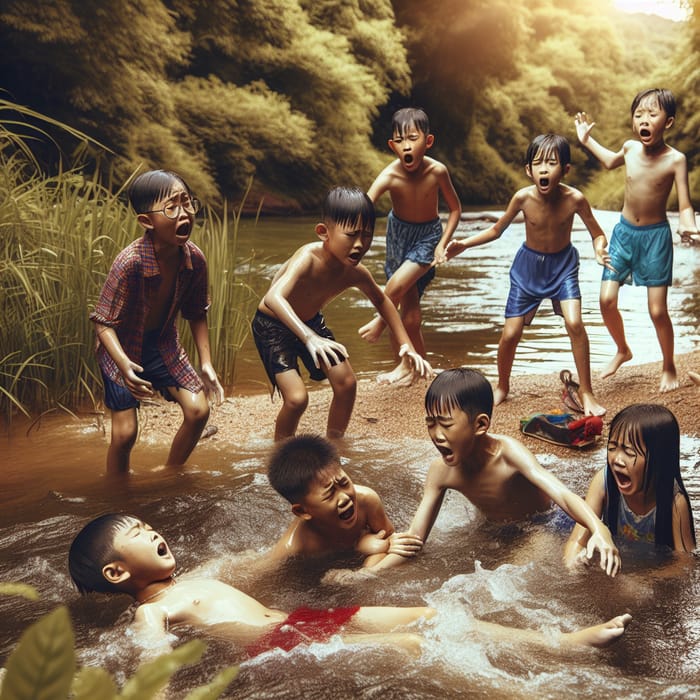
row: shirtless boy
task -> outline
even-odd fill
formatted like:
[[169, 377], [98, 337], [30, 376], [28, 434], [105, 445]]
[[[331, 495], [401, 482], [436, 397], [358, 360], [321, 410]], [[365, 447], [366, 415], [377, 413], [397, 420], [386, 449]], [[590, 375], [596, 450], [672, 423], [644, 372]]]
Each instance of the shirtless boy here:
[[350, 287], [356, 287], [371, 301], [400, 344], [401, 374], [431, 376], [432, 368], [414, 349], [394, 305], [379, 287], [361, 261], [372, 243], [375, 221], [374, 207], [368, 196], [358, 188], [336, 187], [329, 192], [324, 203], [321, 222], [316, 225], [315, 231], [320, 241], [302, 246], [279, 269], [260, 303], [252, 325], [253, 337], [271, 383], [281, 394], [283, 402], [275, 423], [275, 441], [294, 435], [308, 402], [308, 393], [298, 370], [298, 357], [303, 361], [312, 379], [318, 381], [328, 378], [333, 392], [327, 423], [327, 437], [342, 438], [350, 420], [356, 396], [356, 381], [345, 347], [338, 342], [325, 324], [321, 311], [328, 302]]
[[517, 253], [510, 270], [510, 289], [505, 312], [505, 322], [498, 348], [498, 384], [494, 394], [495, 406], [505, 400], [510, 390], [510, 377], [517, 347], [525, 326], [531, 323], [542, 300], [551, 298], [554, 311], [563, 317], [570, 340], [579, 379], [581, 400], [585, 415], [603, 415], [606, 409], [596, 401], [592, 390], [589, 343], [581, 312], [581, 295], [578, 282], [579, 254], [570, 241], [574, 215], [579, 216], [591, 235], [597, 263], [609, 267], [605, 236], [593, 215], [589, 204], [581, 192], [560, 182], [570, 167], [570, 148], [567, 140], [556, 134], [538, 135], [531, 143], [526, 154], [526, 174], [535, 183], [516, 192], [504, 213], [493, 226], [469, 238], [454, 240], [449, 244], [447, 255], [449, 259], [469, 248], [490, 242], [500, 237], [521, 210], [525, 219], [525, 241]]
[[668, 288], [672, 282], [673, 242], [666, 212], [667, 200], [675, 183], [679, 212], [679, 233], [683, 241], [692, 242], [699, 236], [690, 199], [686, 156], [665, 143], [664, 137], [675, 121], [676, 105], [674, 95], [668, 90], [655, 88], [642, 91], [634, 97], [631, 107], [632, 129], [636, 138], [626, 141], [616, 153], [596, 141], [590, 134], [596, 122], [589, 122], [586, 112], [580, 112], [574, 117], [578, 140], [609, 170], [624, 165], [626, 170], [624, 202], [620, 221], [613, 230], [610, 246], [610, 266], [603, 271], [600, 296], [600, 306], [604, 322], [617, 348], [617, 352], [602, 374], [603, 378], [614, 375], [621, 365], [632, 358], [632, 351], [627, 343], [622, 317], [618, 308], [619, 286], [628, 282], [647, 287], [648, 309], [662, 351], [662, 371], [659, 387], [661, 393], [676, 390], [679, 386], [674, 358], [674, 332], [667, 306]]
[[[90, 319], [95, 323], [97, 336], [97, 357], [105, 389], [105, 403], [112, 416], [111, 440], [107, 456], [107, 472], [112, 473], [129, 472], [130, 453], [137, 438], [138, 424], [137, 409], [141, 400], [151, 398], [157, 389], [167, 400], [179, 402], [183, 413], [183, 421], [173, 440], [166, 465], [183, 465], [196, 445], [209, 417], [208, 395], [212, 395], [219, 404], [223, 399], [223, 391], [212, 365], [206, 316], [209, 306], [206, 259], [190, 238], [199, 204], [184, 181], [175, 173], [158, 170], [140, 174], [129, 187], [129, 200], [145, 233], [121, 252], [115, 259]], [[188, 320], [200, 360], [201, 378], [194, 369], [180, 342], [176, 326], [178, 313]]]
[[[434, 135], [430, 132], [428, 116], [422, 109], [404, 108], [394, 113], [392, 121], [392, 138], [388, 140], [389, 149], [398, 157], [379, 174], [368, 190], [369, 196], [374, 203], [387, 191], [390, 195], [392, 207], [387, 219], [385, 273], [388, 281], [384, 291], [399, 309], [404, 325], [417, 352], [425, 357], [425, 347], [421, 329], [420, 298], [435, 274], [435, 264], [445, 262], [445, 249], [460, 220], [461, 205], [445, 165], [425, 155], [434, 143]], [[360, 335], [369, 342], [376, 342], [385, 328], [382, 318], [377, 317], [359, 329]], [[445, 200], [449, 213], [444, 229], [438, 215], [439, 195]]]
[[[88, 523], [74, 539], [69, 551], [69, 568], [72, 579], [80, 592], [126, 593], [139, 603], [133, 624], [143, 645], [165, 647], [177, 625], [216, 629], [217, 637], [225, 632], [232, 642], [244, 646], [248, 657], [276, 648], [289, 650], [300, 644], [325, 641], [336, 634], [342, 634], [345, 642], [380, 643], [394, 645], [415, 652], [420, 649], [421, 637], [415, 633], [395, 631], [436, 614], [431, 607], [350, 607], [322, 611], [301, 608], [290, 614], [269, 608], [236, 588], [193, 572], [175, 580], [176, 561], [163, 537], [135, 516], [106, 514]], [[537, 631], [503, 627], [489, 622], [478, 621], [478, 631], [493, 638], [534, 644], [553, 650], [582, 646], [607, 646], [623, 634], [631, 616], [622, 614], [603, 624], [570, 633], [559, 634], [557, 638]]]
[[[609, 530], [582, 499], [571, 491], [556, 477], [540, 465], [534, 455], [520, 442], [507, 436], [489, 433], [493, 400], [492, 388], [484, 376], [475, 369], [455, 368], [441, 372], [430, 385], [425, 398], [426, 422], [429, 434], [440, 455], [429, 467], [422, 498], [408, 531], [425, 542], [437, 517], [447, 490], [454, 489], [471, 501], [487, 519], [495, 521], [518, 521], [548, 510], [554, 502], [578, 523], [592, 533], [586, 550], [590, 560], [598, 549], [601, 567], [610, 576], [615, 576], [620, 568], [620, 557]], [[382, 563], [382, 569], [402, 563], [404, 558], [388, 555]]]
[[290, 502], [295, 518], [265, 559], [269, 561], [278, 561], [294, 556], [308, 556], [347, 551], [355, 551], [365, 556], [364, 568], [379, 563], [388, 553], [412, 557], [421, 547], [421, 539], [407, 533], [396, 533], [378, 494], [368, 487], [355, 484], [341, 467], [339, 455], [332, 443], [322, 437], [313, 435], [299, 435], [285, 441], [276, 447], [268, 462], [268, 477], [273, 488]]

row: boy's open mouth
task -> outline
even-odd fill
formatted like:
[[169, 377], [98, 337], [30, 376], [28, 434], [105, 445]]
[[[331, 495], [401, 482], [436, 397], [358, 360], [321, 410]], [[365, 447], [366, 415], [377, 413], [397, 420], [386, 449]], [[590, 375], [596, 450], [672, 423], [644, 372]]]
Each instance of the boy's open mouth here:
[[403, 159], [405, 164], [409, 165], [413, 162], [413, 158], [412, 154], [405, 154]]
[[644, 129], [640, 129], [640, 136], [644, 138], [647, 138], [651, 136], [651, 132], [649, 129], [643, 128]]
[[162, 541], [158, 544], [157, 551], [158, 555], [162, 557], [167, 556], [168, 554], [168, 549], [167, 544], [163, 541]]
[[189, 222], [184, 222], [178, 226], [176, 230], [176, 236], [181, 237], [189, 237], [191, 232], [192, 227]]
[[549, 185], [549, 178], [540, 178], [539, 183], [541, 187], [548, 187]]
[[436, 444], [435, 446], [439, 452], [440, 452], [443, 457], [449, 457], [453, 454], [452, 450], [444, 446], [441, 446]]
[[352, 502], [343, 512], [339, 513], [340, 520], [348, 520], [352, 518], [355, 512], [355, 508]]
[[354, 261], [360, 261], [362, 257], [362, 253], [360, 252], [353, 252], [348, 256]]

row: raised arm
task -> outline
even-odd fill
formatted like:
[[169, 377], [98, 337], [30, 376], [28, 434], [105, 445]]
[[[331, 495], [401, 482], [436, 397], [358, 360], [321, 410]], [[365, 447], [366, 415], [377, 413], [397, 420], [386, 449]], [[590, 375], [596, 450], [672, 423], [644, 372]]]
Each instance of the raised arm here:
[[532, 453], [516, 440], [509, 440], [508, 459], [525, 477], [545, 493], [571, 517], [591, 533], [587, 545], [587, 556], [590, 560], [597, 549], [600, 555], [600, 566], [610, 576], [615, 576], [620, 568], [620, 557], [609, 530], [589, 504], [569, 489], [553, 474], [541, 466]]
[[598, 143], [590, 134], [596, 122], [589, 122], [585, 112], [580, 112], [576, 114], [574, 121], [578, 139], [582, 145], [594, 155], [603, 165], [608, 170], [617, 168], [624, 164], [624, 147], [617, 152], [614, 152]]

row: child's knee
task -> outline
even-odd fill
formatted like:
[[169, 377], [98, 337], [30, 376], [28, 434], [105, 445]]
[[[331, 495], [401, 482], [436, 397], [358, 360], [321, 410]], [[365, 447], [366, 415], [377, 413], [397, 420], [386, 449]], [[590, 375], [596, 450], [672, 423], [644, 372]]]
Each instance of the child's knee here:
[[136, 418], [117, 417], [115, 420], [114, 415], [112, 419], [111, 438], [111, 443], [112, 447], [121, 450], [130, 450], [134, 445], [136, 441], [138, 432], [138, 424]]
[[182, 404], [183, 414], [183, 419], [188, 423], [197, 425], [202, 424], [206, 424], [210, 414], [210, 408], [204, 392], [200, 392], [191, 403]]
[[577, 319], [571, 320], [565, 322], [566, 331], [571, 338], [579, 338], [585, 334], [585, 328], [581, 319]]
[[353, 372], [348, 372], [340, 376], [334, 377], [332, 384], [334, 395], [345, 397], [355, 397], [357, 386], [357, 380]]
[[282, 396], [285, 409], [297, 413], [303, 413], [308, 405], [308, 393], [303, 385], [302, 387], [292, 390], [285, 391]]

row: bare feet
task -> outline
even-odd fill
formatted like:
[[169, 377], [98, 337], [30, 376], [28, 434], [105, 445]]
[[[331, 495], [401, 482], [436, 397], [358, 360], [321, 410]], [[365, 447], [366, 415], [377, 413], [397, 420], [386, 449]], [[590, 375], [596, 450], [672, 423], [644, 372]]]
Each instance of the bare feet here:
[[691, 381], [697, 385], [700, 385], [700, 374], [696, 372], [692, 371], [689, 371], [688, 374]]
[[363, 339], [368, 342], [373, 343], [377, 342], [379, 339], [386, 326], [386, 325], [382, 318], [376, 315], [371, 321], [359, 328], [358, 332]]
[[615, 374], [616, 372], [622, 364], [632, 359], [632, 352], [628, 349], [624, 352], [620, 352], [618, 351], [614, 357], [602, 372], [601, 378], [606, 378]]
[[602, 624], [590, 627], [574, 632], [562, 635], [562, 641], [567, 645], [579, 645], [600, 648], [606, 647], [618, 640], [624, 633], [628, 625], [632, 618], [631, 614], [624, 614], [613, 618]]
[[390, 384], [394, 386], [410, 386], [413, 384], [416, 374], [408, 358], [404, 356], [400, 363], [392, 371], [378, 374], [375, 380], [381, 384]]
[[596, 400], [592, 393], [580, 391], [580, 393], [585, 415], [598, 416], [603, 416], [606, 412], [606, 408], [600, 405]]
[[661, 377], [659, 388], [660, 393], [666, 393], [675, 390], [679, 388], [679, 382], [675, 370], [671, 371], [663, 371]]
[[498, 405], [505, 401], [509, 392], [509, 389], [503, 390], [498, 385], [494, 392], [494, 406]]

